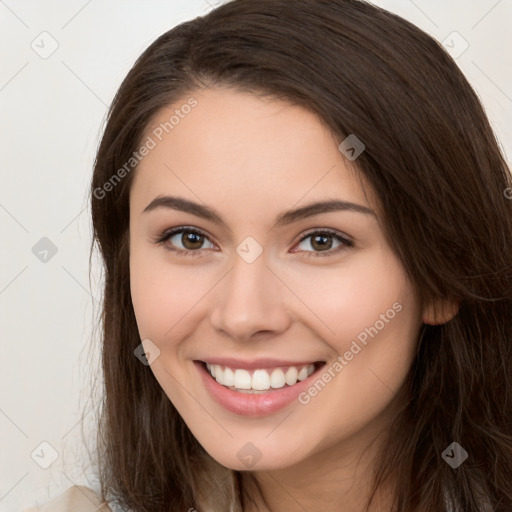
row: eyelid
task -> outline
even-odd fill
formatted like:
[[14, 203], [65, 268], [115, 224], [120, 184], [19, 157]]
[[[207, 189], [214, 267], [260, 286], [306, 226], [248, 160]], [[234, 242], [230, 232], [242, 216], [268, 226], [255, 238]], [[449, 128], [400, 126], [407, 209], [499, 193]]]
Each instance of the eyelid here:
[[196, 233], [201, 235], [209, 239], [211, 238], [209, 234], [201, 229], [196, 227], [187, 225], [182, 225], [184, 226], [179, 226], [165, 230], [162, 234], [162, 236], [170, 236], [172, 235], [183, 231]]
[[313, 234], [319, 233], [323, 233], [331, 235], [343, 239], [348, 242], [353, 242], [352, 238], [344, 233], [330, 228], [312, 228], [303, 233], [298, 241], [298, 243], [302, 241]]

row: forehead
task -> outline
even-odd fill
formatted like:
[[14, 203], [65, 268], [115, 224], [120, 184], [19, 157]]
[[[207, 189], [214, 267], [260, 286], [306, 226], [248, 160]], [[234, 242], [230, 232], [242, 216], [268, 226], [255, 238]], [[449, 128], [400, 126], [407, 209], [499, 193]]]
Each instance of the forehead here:
[[291, 205], [303, 200], [339, 198], [355, 201], [368, 206], [373, 203], [370, 189], [355, 166], [342, 155], [338, 148], [340, 142], [317, 116], [305, 108], [272, 98], [262, 98], [252, 94], [231, 89], [219, 88], [193, 92], [179, 101], [160, 110], [146, 129], [144, 140], [152, 139], [152, 148], [139, 164], [135, 172], [131, 193], [132, 204], [141, 209], [145, 206], [141, 202], [150, 200], [158, 194], [179, 192], [186, 196], [210, 200], [217, 203], [227, 201], [231, 204], [250, 204], [267, 208], [274, 204]]

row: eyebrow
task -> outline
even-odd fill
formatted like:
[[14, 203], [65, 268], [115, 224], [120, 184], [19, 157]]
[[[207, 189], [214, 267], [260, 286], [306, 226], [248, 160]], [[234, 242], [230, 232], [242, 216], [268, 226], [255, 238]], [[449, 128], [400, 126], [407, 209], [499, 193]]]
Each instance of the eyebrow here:
[[[319, 214], [338, 211], [348, 211], [360, 213], [377, 217], [374, 211], [367, 207], [352, 202], [341, 200], [329, 200], [327, 201], [317, 201], [298, 208], [286, 211], [277, 216], [274, 227], [287, 225], [302, 219]], [[222, 226], [227, 227], [226, 223], [218, 213], [214, 209], [189, 200], [184, 198], [173, 196], [158, 196], [151, 201], [142, 212], [143, 214], [159, 208], [171, 209], [179, 211], [187, 212]]]

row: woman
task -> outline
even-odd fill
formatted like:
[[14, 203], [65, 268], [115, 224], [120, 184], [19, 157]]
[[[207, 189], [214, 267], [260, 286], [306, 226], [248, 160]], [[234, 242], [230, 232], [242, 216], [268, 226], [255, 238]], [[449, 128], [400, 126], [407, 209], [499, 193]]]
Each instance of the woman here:
[[91, 190], [94, 231], [105, 263], [103, 362], [104, 390], [98, 449], [101, 499], [111, 501], [112, 510], [283, 511], [504, 511], [512, 508], [512, 324], [512, 203], [508, 198], [512, 179], [479, 100], [457, 66], [435, 40], [396, 15], [359, 0], [235, 0], [162, 35], [139, 58], [115, 97], [97, 156]]

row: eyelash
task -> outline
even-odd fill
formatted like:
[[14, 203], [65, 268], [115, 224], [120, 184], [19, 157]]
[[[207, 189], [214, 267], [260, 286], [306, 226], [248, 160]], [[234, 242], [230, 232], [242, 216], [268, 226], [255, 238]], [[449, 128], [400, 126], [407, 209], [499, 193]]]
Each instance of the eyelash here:
[[[317, 229], [306, 232], [302, 238], [296, 243], [299, 244], [314, 234], [319, 234], [331, 236], [344, 244], [337, 248], [324, 251], [296, 251], [304, 253], [301, 256], [310, 257], [320, 257], [331, 256], [343, 250], [354, 246], [353, 242], [347, 238], [341, 235], [336, 231], [327, 228], [325, 229]], [[178, 233], [191, 233], [209, 238], [206, 234], [200, 230], [190, 227], [183, 226], [181, 227], [172, 229], [164, 232], [158, 236], [154, 243], [163, 245], [165, 249], [174, 253], [185, 256], [200, 256], [203, 251], [199, 249], [193, 251], [176, 248], [171, 248], [165, 245], [165, 242]]]

